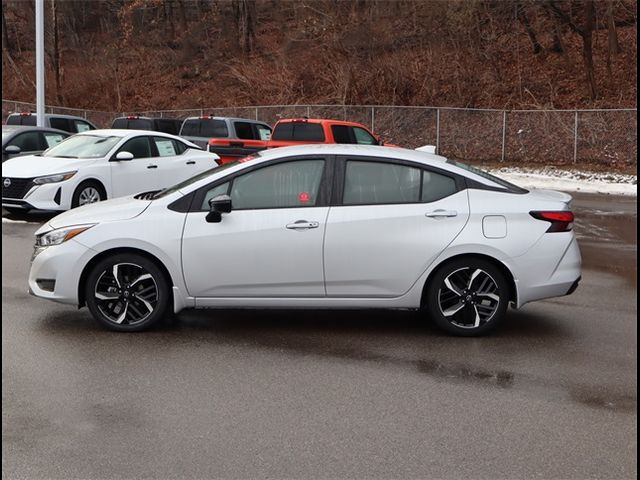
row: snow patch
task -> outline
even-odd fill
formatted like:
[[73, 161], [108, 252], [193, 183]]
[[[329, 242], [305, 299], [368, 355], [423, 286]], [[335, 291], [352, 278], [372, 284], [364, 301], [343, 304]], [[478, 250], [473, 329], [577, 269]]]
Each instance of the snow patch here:
[[551, 167], [538, 168], [504, 167], [486, 170], [491, 174], [522, 187], [531, 189], [538, 188], [572, 192], [595, 193], [601, 194], [637, 196], [637, 176], [616, 173], [602, 172], [591, 172], [576, 170], [565, 170]]

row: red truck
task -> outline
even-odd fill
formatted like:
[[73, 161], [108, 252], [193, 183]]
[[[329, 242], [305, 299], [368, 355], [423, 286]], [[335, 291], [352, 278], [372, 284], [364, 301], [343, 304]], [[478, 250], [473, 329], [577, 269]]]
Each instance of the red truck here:
[[208, 143], [208, 150], [220, 156], [219, 164], [225, 164], [264, 149], [315, 143], [380, 145], [384, 144], [379, 137], [373, 133], [363, 125], [359, 123], [326, 119], [295, 118], [279, 120], [275, 125], [270, 140], [250, 140], [215, 138], [210, 139]]

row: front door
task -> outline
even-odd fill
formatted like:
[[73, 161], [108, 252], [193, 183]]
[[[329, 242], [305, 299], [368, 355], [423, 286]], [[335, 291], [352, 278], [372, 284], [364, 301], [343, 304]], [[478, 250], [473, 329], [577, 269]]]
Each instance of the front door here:
[[[321, 158], [307, 158], [260, 166], [227, 181], [223, 180], [201, 190], [196, 197], [196, 210], [187, 214], [183, 236], [182, 251], [183, 271], [189, 295], [200, 298], [227, 297], [321, 297], [325, 295], [323, 265], [323, 237], [329, 210], [324, 185], [326, 181], [325, 160]], [[231, 195], [233, 206], [231, 213], [224, 214], [221, 223], [207, 223], [208, 203], [210, 199], [223, 194]]]
[[123, 161], [110, 161], [111, 175], [111, 193], [110, 198], [125, 196], [153, 190], [162, 189], [161, 184], [159, 170], [159, 158], [154, 155], [150, 137], [146, 136], [140, 136], [129, 140], [121, 146], [113, 156], [122, 151], [128, 152], [134, 155], [133, 160]]

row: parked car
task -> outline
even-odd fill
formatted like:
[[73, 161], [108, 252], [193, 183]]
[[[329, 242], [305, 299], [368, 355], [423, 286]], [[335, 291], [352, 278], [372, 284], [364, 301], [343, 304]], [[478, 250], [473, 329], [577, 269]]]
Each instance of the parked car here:
[[[98, 128], [92, 123], [84, 118], [75, 116], [58, 114], [44, 114], [44, 123], [43, 127], [52, 128], [72, 133], [78, 133]], [[8, 116], [6, 120], [6, 125], [37, 126], [36, 114], [33, 112], [22, 112], [20, 113], [13, 113]]]
[[233, 141], [225, 139], [215, 138], [210, 139], [208, 143], [208, 150], [217, 153], [220, 157], [220, 162], [224, 164], [238, 159], [255, 152], [270, 148], [319, 143], [342, 144], [382, 145], [382, 141], [364, 125], [353, 122], [325, 119], [294, 118], [296, 119], [282, 119], [275, 124], [271, 138], [267, 140], [249, 140]]
[[28, 155], [35, 155], [59, 143], [70, 135], [69, 133], [61, 130], [38, 127], [2, 125], [2, 162], [14, 157]]
[[[201, 146], [206, 149], [210, 139], [219, 139], [223, 141], [219, 152], [215, 149], [211, 150], [222, 156], [226, 153], [224, 147], [239, 140], [264, 142], [270, 139], [271, 133], [271, 128], [268, 124], [254, 120], [248, 119], [228, 117], [218, 117], [211, 115], [195, 117], [185, 118], [180, 131], [180, 136]], [[239, 154], [241, 157], [253, 152], [255, 150], [248, 150]], [[230, 147], [238, 150], [239, 147]]]
[[162, 132], [174, 135], [178, 135], [182, 124], [182, 120], [169, 118], [154, 118], [135, 115], [128, 116], [115, 118], [111, 127], [113, 129], [130, 129], [156, 131]]
[[214, 153], [204, 152], [195, 145], [176, 136], [157, 132], [106, 129], [85, 132], [72, 136], [38, 156], [27, 156], [9, 160], [2, 164], [2, 206], [9, 211], [37, 209], [42, 210], [63, 210], [116, 197], [124, 196], [147, 190], [159, 190], [216, 166], [218, 157]]
[[581, 257], [572, 227], [571, 196], [553, 191], [528, 191], [468, 166], [428, 153], [397, 148], [350, 145], [311, 145], [262, 151], [249, 160], [212, 169], [163, 191], [108, 201], [74, 210], [55, 217], [36, 232], [36, 244], [29, 277], [29, 288], [35, 296], [73, 305], [85, 306], [104, 327], [129, 332], [150, 327], [168, 312], [191, 308], [377, 308], [422, 309], [442, 328], [453, 335], [478, 335], [490, 331], [503, 320], [509, 303], [518, 308], [531, 301], [570, 294], [576, 289], [581, 273]]

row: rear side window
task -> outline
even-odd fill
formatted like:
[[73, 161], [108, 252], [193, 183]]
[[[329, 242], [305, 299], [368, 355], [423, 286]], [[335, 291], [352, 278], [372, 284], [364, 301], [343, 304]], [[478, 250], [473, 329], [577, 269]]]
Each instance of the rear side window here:
[[158, 137], [154, 137], [153, 139], [158, 152], [158, 156], [163, 157], [170, 156], [174, 156], [178, 154], [176, 144], [177, 142], [169, 138]]
[[349, 144], [353, 143], [350, 136], [350, 129], [348, 126], [340, 125], [332, 125], [331, 130], [332, 128], [332, 132], [334, 139], [334, 141], [339, 144]]
[[228, 137], [228, 130], [225, 120], [211, 119], [203, 118], [205, 119], [191, 119], [185, 120], [180, 133], [183, 136], [217, 138], [221, 138]]
[[252, 124], [247, 122], [234, 122], [234, 126], [237, 138], [250, 140], [254, 139], [254, 134]]
[[264, 125], [256, 124], [255, 123], [256, 130], [258, 134], [258, 139], [260, 140], [267, 141], [271, 139], [271, 132], [272, 134], [271, 128], [268, 127]]
[[379, 141], [368, 132], [364, 129], [359, 127], [353, 127], [353, 131], [355, 138], [355, 143], [359, 144], [372, 145], [377, 145]]
[[73, 120], [73, 121], [75, 128], [73, 131], [78, 132], [82, 132], [95, 129], [88, 123], [80, 120]]
[[344, 205], [387, 204], [418, 203], [420, 198], [421, 176], [421, 169], [402, 165], [378, 162], [354, 161], [347, 161], [346, 167], [343, 200]]
[[273, 140], [296, 141], [304, 141], [321, 142], [325, 141], [324, 131], [322, 125], [317, 123], [293, 122], [288, 122], [283, 124], [279, 124], [274, 130], [272, 137]]
[[454, 178], [434, 172], [427, 171], [423, 171], [421, 202], [433, 202], [444, 198], [457, 192], [457, 187]]
[[69, 132], [75, 132], [75, 129], [73, 128], [70, 120], [65, 118], [61, 118], [49, 117], [49, 124], [52, 129], [53, 128]]

